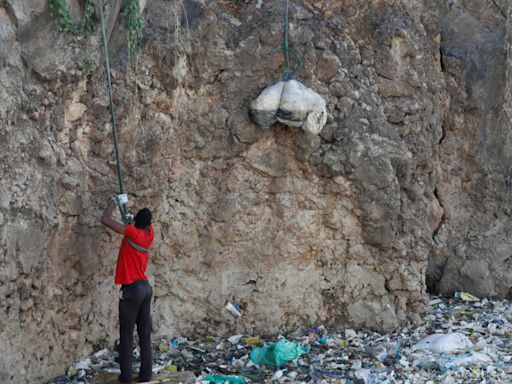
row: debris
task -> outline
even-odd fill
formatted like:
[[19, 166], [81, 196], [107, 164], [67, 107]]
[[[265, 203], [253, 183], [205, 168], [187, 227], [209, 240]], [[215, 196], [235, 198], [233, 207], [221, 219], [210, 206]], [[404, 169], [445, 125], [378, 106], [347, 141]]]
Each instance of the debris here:
[[281, 370], [276, 370], [272, 378], [270, 379], [273, 380], [278, 380], [282, 378], [284, 374], [285, 373]]
[[86, 358], [75, 365], [75, 369], [78, 370], [90, 370], [91, 360], [90, 358]]
[[170, 347], [168, 342], [162, 341], [159, 345], [159, 351], [162, 352], [167, 352], [169, 350], [169, 346]]
[[315, 327], [313, 327], [308, 329], [308, 338], [312, 340], [316, 340], [318, 337], [318, 329]]
[[69, 367], [67, 371], [67, 375], [68, 377], [72, 377], [76, 375], [78, 371], [75, 367]]
[[434, 298], [436, 299], [433, 299], [429, 301], [429, 305], [432, 306], [442, 303], [443, 303], [442, 299], [438, 298]]
[[242, 25], [242, 22], [238, 19], [234, 17], [228, 17], [229, 23], [235, 26], [236, 27], [238, 27]]
[[171, 364], [166, 367], [163, 369], [169, 372], [176, 372], [178, 371], [178, 367], [176, 365], [172, 364]]
[[345, 338], [349, 339], [352, 338], [357, 338], [357, 332], [356, 332], [352, 329], [346, 329], [345, 332]]
[[[153, 348], [155, 379], [169, 375], [188, 375], [190, 383], [204, 383], [207, 376], [236, 377], [248, 383], [298, 384], [303, 383], [387, 384], [398, 383], [462, 384], [479, 383], [509, 383], [512, 376], [512, 303], [508, 301], [487, 300], [473, 301], [450, 298], [431, 297], [431, 312], [416, 324], [398, 329], [394, 332], [383, 334], [360, 330], [347, 329], [342, 333], [330, 332], [322, 326], [307, 328], [296, 337], [276, 340], [263, 335], [231, 335], [227, 337], [207, 336], [196, 339], [176, 336], [156, 338]], [[107, 383], [100, 380], [101, 376], [116, 379], [119, 372], [116, 352], [103, 349], [93, 354], [67, 370], [68, 375], [60, 376], [52, 380], [50, 384], [72, 384]], [[251, 351], [265, 349], [272, 345], [286, 342], [309, 351], [285, 361], [280, 366], [255, 363], [251, 358]], [[134, 351], [134, 369], [136, 374], [140, 365], [140, 356], [137, 347]], [[161, 351], [160, 345], [169, 345], [169, 350]], [[445, 344], [454, 345], [458, 348], [447, 348]], [[421, 347], [426, 340], [431, 342]], [[261, 343], [262, 347], [254, 347]]]
[[282, 339], [277, 342], [268, 344], [260, 348], [254, 348], [251, 352], [251, 359], [255, 364], [262, 365], [266, 365], [278, 367], [282, 366], [288, 362], [310, 351], [311, 347], [309, 346], [302, 346], [284, 339]]
[[100, 359], [108, 355], [108, 348], [107, 350], [106, 348], [94, 353], [94, 357]]
[[485, 354], [477, 352], [469, 352], [468, 354], [462, 355], [456, 357], [448, 356], [442, 358], [443, 364], [446, 369], [456, 369], [461, 366], [465, 367], [470, 366], [479, 366], [483, 364], [491, 362], [491, 359]]
[[378, 376], [369, 369], [361, 369], [355, 373], [354, 376], [359, 379], [363, 381], [364, 384], [371, 384], [375, 383], [375, 384], [379, 382]]
[[248, 337], [243, 339], [242, 341], [247, 345], [256, 345], [260, 344], [261, 341], [259, 336], [254, 336], [256, 337]]
[[477, 302], [481, 300], [477, 297], [468, 293], [464, 292], [456, 292], [454, 295], [455, 298], [458, 299], [465, 301]]
[[242, 316], [242, 312], [240, 309], [240, 305], [236, 303], [228, 302], [225, 306], [226, 309], [237, 319], [241, 317]]
[[201, 353], [205, 353], [207, 352], [203, 349], [193, 346], [191, 346], [190, 349], [200, 353], [203, 354]]
[[246, 379], [234, 376], [233, 376], [232, 376], [210, 375], [203, 378], [202, 380], [208, 382], [213, 383], [224, 384], [224, 383], [241, 384], [245, 383], [248, 381]]
[[238, 344], [241, 339], [244, 336], [242, 335], [236, 335], [229, 337], [228, 340], [231, 344]]
[[412, 350], [428, 350], [439, 353], [449, 353], [458, 350], [469, 348], [473, 346], [472, 342], [463, 334], [459, 333], [452, 333], [448, 334], [435, 334], [427, 336], [414, 346]]
[[459, 314], [468, 316], [472, 316], [473, 314], [473, 312], [465, 311], [460, 311]]

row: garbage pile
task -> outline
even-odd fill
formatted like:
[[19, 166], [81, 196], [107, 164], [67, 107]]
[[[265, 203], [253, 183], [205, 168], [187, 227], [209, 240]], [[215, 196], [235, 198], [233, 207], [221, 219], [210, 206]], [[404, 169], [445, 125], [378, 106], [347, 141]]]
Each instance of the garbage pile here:
[[[209, 337], [190, 339], [184, 337], [160, 339], [154, 346], [154, 372], [192, 371], [197, 375], [196, 383], [340, 383], [366, 384], [389, 383], [486, 383], [512, 383], [512, 303], [508, 301], [491, 301], [460, 292], [450, 299], [431, 297], [430, 304], [432, 311], [418, 324], [413, 327], [405, 327], [384, 335], [376, 333], [347, 329], [342, 332], [331, 333], [323, 326], [311, 327], [301, 335], [276, 338], [254, 335], [234, 335], [227, 338]], [[118, 372], [117, 352], [101, 350], [67, 370], [67, 374], [50, 381], [51, 384], [67, 384], [90, 383], [94, 375], [101, 371]], [[138, 349], [133, 354], [138, 359]]]

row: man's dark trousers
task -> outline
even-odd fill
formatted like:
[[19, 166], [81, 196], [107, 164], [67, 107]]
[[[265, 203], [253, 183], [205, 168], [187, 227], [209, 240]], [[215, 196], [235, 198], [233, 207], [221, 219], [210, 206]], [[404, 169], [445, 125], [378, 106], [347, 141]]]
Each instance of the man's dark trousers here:
[[121, 373], [119, 380], [124, 383], [131, 383], [132, 371], [133, 335], [135, 323], [137, 326], [137, 330], [139, 338], [139, 343], [141, 355], [141, 365], [139, 375], [140, 381], [150, 381], [152, 373], [151, 338], [151, 329], [150, 308], [152, 293], [152, 289], [148, 281], [144, 280], [138, 280], [131, 284], [122, 286], [119, 304], [120, 335], [119, 358]]

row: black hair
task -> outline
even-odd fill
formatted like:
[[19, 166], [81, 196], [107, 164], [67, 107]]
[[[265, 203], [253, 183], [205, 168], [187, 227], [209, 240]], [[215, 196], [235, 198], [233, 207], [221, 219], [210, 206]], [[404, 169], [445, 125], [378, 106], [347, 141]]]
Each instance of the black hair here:
[[140, 210], [139, 210], [135, 216], [134, 219], [136, 228], [141, 229], [145, 228], [151, 225], [152, 216], [151, 212], [148, 208], [144, 208]]

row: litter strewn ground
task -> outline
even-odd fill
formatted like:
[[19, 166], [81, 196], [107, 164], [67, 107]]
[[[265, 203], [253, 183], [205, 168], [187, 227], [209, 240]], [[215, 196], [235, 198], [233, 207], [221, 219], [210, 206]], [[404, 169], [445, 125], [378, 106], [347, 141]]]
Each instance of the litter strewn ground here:
[[[278, 367], [256, 365], [251, 359], [251, 350], [279, 340], [257, 335], [236, 335], [226, 338], [209, 337], [194, 339], [183, 338], [161, 338], [154, 346], [154, 371], [192, 371], [198, 376], [197, 383], [215, 382], [294, 383], [361, 383], [366, 384], [389, 383], [486, 383], [512, 383], [512, 302], [481, 300], [465, 293], [457, 293], [453, 299], [431, 297], [430, 304], [433, 312], [425, 317], [421, 323], [411, 327], [402, 328], [390, 334], [382, 335], [375, 333], [347, 329], [340, 333], [330, 332], [322, 326], [305, 329], [303, 336], [296, 337], [286, 336], [289, 341], [296, 343], [302, 354], [293, 360]], [[90, 383], [94, 375], [101, 371], [117, 372], [116, 353], [103, 349], [67, 370], [67, 374], [49, 382], [53, 384]], [[139, 357], [136, 349], [134, 356]]]

